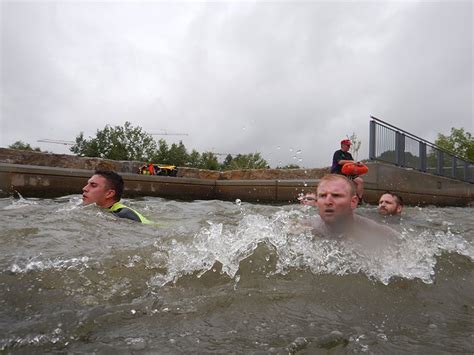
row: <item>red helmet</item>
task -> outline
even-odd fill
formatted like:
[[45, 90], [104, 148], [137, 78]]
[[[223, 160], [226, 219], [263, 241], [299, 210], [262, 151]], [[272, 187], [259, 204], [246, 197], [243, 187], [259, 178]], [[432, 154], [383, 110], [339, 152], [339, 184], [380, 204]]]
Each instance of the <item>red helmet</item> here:
[[344, 145], [351, 146], [352, 143], [351, 142], [349, 139], [344, 139], [341, 141], [341, 145]]

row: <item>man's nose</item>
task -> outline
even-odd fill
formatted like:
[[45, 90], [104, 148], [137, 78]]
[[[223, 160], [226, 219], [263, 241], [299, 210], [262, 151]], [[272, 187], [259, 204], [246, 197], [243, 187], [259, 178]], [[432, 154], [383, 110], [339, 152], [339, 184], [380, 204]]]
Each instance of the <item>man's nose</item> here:
[[324, 201], [326, 204], [332, 204], [334, 201], [332, 196], [330, 195], [326, 196], [326, 197]]

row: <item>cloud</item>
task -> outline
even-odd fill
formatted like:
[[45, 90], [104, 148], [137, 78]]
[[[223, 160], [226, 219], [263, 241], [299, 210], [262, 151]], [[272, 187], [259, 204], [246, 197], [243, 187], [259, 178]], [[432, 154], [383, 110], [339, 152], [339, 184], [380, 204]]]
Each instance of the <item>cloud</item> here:
[[[72, 140], [81, 131], [90, 136], [107, 124], [120, 125], [129, 121], [151, 133], [161, 131], [188, 133], [188, 136], [156, 136], [174, 142], [181, 140], [189, 150], [241, 153], [259, 152], [273, 166], [294, 163], [307, 167], [328, 166], [340, 139], [355, 132], [363, 143], [358, 157], [367, 157], [368, 147], [369, 116], [374, 115], [425, 139], [434, 140], [438, 132], [448, 134], [452, 126], [472, 130], [472, 4], [468, 2], [240, 2], [102, 2], [86, 2], [3, 2], [1, 28], [2, 92], [0, 145], [5, 146], [19, 139], [37, 146], [35, 141], [42, 138]], [[57, 151], [65, 147], [48, 145], [41, 148]]]

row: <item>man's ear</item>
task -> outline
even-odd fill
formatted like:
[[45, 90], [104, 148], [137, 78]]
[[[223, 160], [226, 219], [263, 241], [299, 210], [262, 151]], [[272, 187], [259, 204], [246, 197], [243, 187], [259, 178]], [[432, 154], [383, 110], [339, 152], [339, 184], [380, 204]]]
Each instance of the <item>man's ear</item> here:
[[112, 198], [116, 195], [116, 191], [113, 189], [109, 189], [105, 194], [105, 196], [107, 199], [111, 199]]
[[357, 208], [359, 201], [358, 197], [355, 195], [351, 197], [351, 209], [353, 209], [353, 210]]
[[400, 214], [402, 210], [402, 206], [398, 205], [396, 210], [397, 214]]

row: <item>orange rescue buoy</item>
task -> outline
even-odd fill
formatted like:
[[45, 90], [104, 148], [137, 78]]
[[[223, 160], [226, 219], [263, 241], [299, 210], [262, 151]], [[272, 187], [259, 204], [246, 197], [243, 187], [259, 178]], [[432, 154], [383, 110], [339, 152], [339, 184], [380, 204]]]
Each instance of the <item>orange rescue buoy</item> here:
[[343, 165], [342, 170], [341, 170], [344, 175], [352, 176], [357, 175], [361, 175], [366, 174], [369, 170], [367, 166], [362, 163], [358, 162], [359, 163], [352, 162], [351, 163], [347, 163]]

